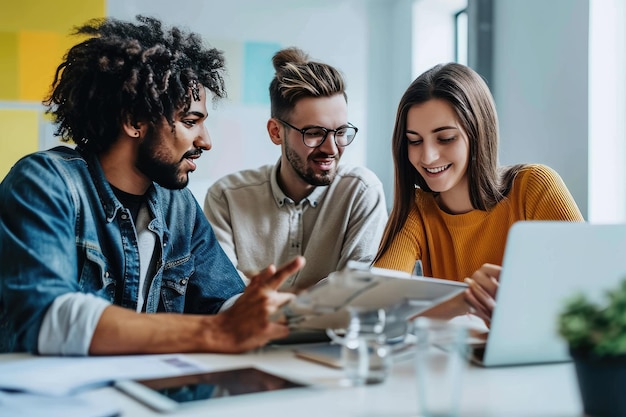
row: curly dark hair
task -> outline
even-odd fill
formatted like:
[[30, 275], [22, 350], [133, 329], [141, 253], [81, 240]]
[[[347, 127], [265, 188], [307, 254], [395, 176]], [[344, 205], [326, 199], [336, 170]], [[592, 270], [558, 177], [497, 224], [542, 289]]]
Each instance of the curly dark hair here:
[[223, 76], [225, 70], [223, 53], [217, 49], [205, 47], [199, 35], [182, 30], [176, 27], [164, 28], [159, 20], [143, 16], [136, 16], [138, 23], [126, 22], [111, 18], [95, 19], [75, 29], [74, 34], [89, 36], [86, 40], [72, 47], [67, 53], [56, 71], [50, 95], [44, 102], [57, 125], [55, 135], [60, 136], [63, 141], [72, 141], [86, 152], [99, 153], [108, 149], [118, 136], [123, 123], [140, 121], [154, 124], [164, 117], [172, 127], [175, 112], [189, 109], [192, 98], [189, 93], [190, 86], [198, 82], [213, 93], [213, 99], [222, 98], [226, 95]]

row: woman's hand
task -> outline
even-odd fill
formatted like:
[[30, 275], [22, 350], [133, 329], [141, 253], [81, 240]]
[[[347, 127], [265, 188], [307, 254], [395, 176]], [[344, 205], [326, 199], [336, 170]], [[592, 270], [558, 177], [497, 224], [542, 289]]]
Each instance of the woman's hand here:
[[489, 327], [496, 301], [495, 300], [497, 291], [499, 286], [499, 278], [502, 267], [497, 265], [487, 263], [482, 265], [479, 269], [472, 274], [471, 278], [465, 278], [465, 282], [470, 286], [464, 293], [466, 302], [470, 307], [470, 312], [484, 320]]

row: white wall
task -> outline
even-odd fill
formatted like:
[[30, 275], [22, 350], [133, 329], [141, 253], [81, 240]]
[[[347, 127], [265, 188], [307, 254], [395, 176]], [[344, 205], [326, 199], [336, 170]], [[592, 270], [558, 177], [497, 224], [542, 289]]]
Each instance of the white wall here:
[[590, 169], [589, 220], [596, 223], [614, 223], [626, 221], [626, 171], [624, 167], [625, 158], [626, 117], [626, 31], [623, 26], [626, 21], [626, 3], [622, 0], [590, 0], [590, 15], [589, 100], [590, 104], [589, 113], [589, 165]]
[[589, 174], [588, 161], [588, 42], [589, 8], [588, 0], [496, 0], [494, 4], [494, 96], [498, 110], [501, 136], [500, 155], [501, 163], [534, 162], [545, 163], [559, 172], [575, 199], [583, 214], [587, 219]]
[[373, 0], [368, 3], [368, 28], [367, 47], [368, 53], [367, 66], [364, 70], [368, 75], [368, 92], [366, 112], [368, 136], [366, 165], [376, 173], [381, 180], [385, 189], [387, 204], [391, 208], [393, 193], [393, 163], [391, 151], [391, 140], [397, 107], [401, 97], [413, 78], [411, 73], [413, 48], [412, 39], [413, 0]]
[[[435, 65], [455, 61], [455, 24], [453, 15], [467, 7], [467, 0], [415, 0], [413, 10], [414, 21], [413, 36], [412, 78], [415, 78]], [[459, 62], [467, 65], [466, 58], [464, 62]]]

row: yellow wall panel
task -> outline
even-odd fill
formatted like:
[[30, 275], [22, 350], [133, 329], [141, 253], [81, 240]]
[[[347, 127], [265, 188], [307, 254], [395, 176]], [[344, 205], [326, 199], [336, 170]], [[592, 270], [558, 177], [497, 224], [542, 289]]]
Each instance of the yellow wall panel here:
[[[106, 0], [1, 0], [0, 11], [0, 101], [4, 102], [0, 111], [0, 127], [3, 133], [0, 137], [0, 179], [4, 177], [14, 163], [22, 156], [38, 149], [40, 141], [39, 122], [42, 115], [40, 110], [24, 110], [23, 102], [41, 102], [49, 94], [49, 90], [56, 68], [69, 48], [81, 40], [77, 37], [69, 35], [75, 27], [95, 18], [106, 17]], [[10, 102], [15, 102], [16, 106], [12, 108]]]
[[21, 32], [19, 35], [19, 99], [29, 101], [42, 101], [49, 91], [55, 69], [61, 61], [63, 54], [59, 46], [59, 38], [62, 36], [53, 32]]
[[14, 33], [0, 32], [0, 100], [17, 100], [19, 95], [18, 84], [18, 64], [16, 58], [18, 54], [18, 48], [17, 35]]
[[106, 12], [106, 0], [100, 0], [22, 0], [18, 1], [2, 0], [0, 16], [0, 31], [16, 32], [37, 30], [55, 32], [66, 35], [73, 27], [81, 24], [90, 19], [104, 17]]
[[0, 137], [0, 178], [4, 178], [10, 169], [19, 158], [38, 149], [39, 114], [37, 110], [9, 109], [0, 109], [0, 125], [3, 133]]

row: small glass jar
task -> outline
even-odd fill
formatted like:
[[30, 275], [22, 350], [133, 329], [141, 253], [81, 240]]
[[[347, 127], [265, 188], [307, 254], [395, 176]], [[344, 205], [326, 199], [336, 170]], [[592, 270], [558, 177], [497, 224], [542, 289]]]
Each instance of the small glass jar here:
[[345, 384], [353, 386], [382, 383], [386, 379], [390, 372], [392, 364], [391, 348], [387, 343], [384, 331], [385, 326], [386, 314], [384, 309], [370, 310], [363, 310], [356, 308], [349, 308], [350, 318], [344, 337], [339, 336], [334, 330], [328, 329], [327, 333], [332, 340], [342, 345], [341, 354], [342, 365], [345, 373]]

